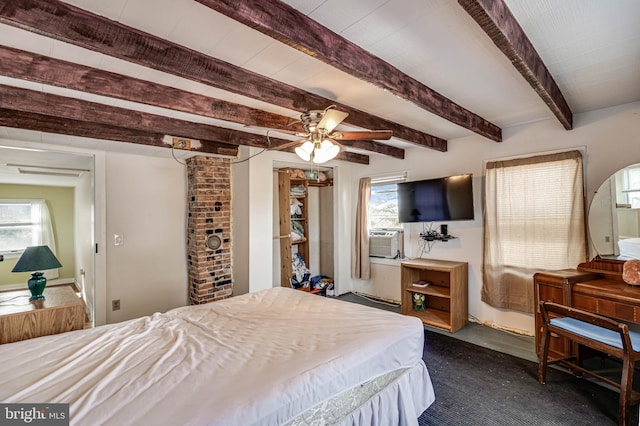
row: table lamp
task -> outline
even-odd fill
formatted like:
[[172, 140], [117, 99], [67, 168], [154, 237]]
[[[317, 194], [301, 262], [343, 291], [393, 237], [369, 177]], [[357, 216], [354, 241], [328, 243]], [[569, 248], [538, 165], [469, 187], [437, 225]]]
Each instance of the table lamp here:
[[32, 272], [32, 277], [28, 281], [28, 287], [32, 295], [29, 300], [31, 301], [44, 299], [43, 293], [47, 280], [40, 271], [57, 268], [62, 266], [48, 246], [44, 245], [42, 246], [35, 246], [27, 247], [12, 270], [12, 272]]

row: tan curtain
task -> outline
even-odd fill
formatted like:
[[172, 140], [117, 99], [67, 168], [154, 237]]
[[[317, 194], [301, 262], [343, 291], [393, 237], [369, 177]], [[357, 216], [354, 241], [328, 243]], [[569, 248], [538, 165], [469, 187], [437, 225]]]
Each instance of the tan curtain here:
[[566, 152], [504, 161], [491, 162], [486, 165], [484, 227], [484, 258], [482, 300], [491, 306], [533, 313], [534, 307], [533, 276], [535, 272], [573, 268], [587, 259], [587, 246], [585, 220], [582, 157], [579, 151]]
[[371, 191], [371, 178], [367, 177], [362, 177], [359, 182], [358, 197], [356, 213], [355, 236], [355, 258], [353, 275], [355, 278], [366, 279], [370, 279], [369, 244], [368, 219], [368, 208]]

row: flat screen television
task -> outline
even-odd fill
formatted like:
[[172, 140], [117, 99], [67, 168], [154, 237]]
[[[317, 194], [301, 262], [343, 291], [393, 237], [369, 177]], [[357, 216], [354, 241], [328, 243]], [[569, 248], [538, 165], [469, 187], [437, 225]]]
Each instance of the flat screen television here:
[[448, 221], [474, 220], [472, 173], [433, 179], [399, 183], [397, 187], [399, 219], [400, 223], [417, 222]]

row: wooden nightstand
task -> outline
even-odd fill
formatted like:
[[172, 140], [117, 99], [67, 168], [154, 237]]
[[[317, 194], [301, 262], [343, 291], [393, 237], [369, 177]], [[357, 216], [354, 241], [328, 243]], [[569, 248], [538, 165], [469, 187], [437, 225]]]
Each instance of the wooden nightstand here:
[[76, 294], [69, 285], [47, 287], [44, 291], [45, 300], [29, 302], [30, 293], [28, 290], [4, 292], [0, 292], [0, 344], [9, 343], [32, 338], [75, 330], [84, 328], [85, 321], [84, 302]]

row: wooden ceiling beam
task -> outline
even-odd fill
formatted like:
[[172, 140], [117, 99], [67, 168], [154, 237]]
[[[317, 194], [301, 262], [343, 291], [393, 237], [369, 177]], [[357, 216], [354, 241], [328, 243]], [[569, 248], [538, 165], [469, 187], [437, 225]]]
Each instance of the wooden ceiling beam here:
[[303, 131], [301, 124], [290, 118], [234, 103], [119, 74], [29, 52], [5, 46], [0, 46], [0, 74], [14, 78], [66, 88], [95, 94], [169, 109], [250, 126], [289, 129], [295, 131]]
[[[287, 117], [215, 98], [205, 96], [159, 84], [45, 56], [0, 45], [0, 75], [91, 93], [95, 94], [169, 109], [250, 126], [287, 129], [299, 132], [303, 131], [301, 124]], [[404, 150], [377, 142], [363, 144], [357, 148], [397, 158], [404, 158]]]
[[564, 127], [568, 130], [572, 129], [572, 112], [551, 74], [524, 31], [503, 0], [457, 0], [463, 9], [473, 18], [491, 39], [498, 48], [507, 56], [514, 66], [542, 99]]
[[404, 159], [405, 157], [405, 153], [404, 149], [399, 148], [389, 145], [374, 141], [357, 140], [353, 141], [349, 140], [337, 140], [336, 142], [344, 146], [369, 151], [375, 148], [375, 152], [393, 157], [393, 158]]
[[268, 147], [264, 136], [203, 124], [103, 104], [10, 86], [0, 85], [0, 108], [12, 109], [17, 111], [30, 112], [50, 116], [115, 126], [200, 140], [209, 140], [234, 145], [246, 145], [260, 147]]
[[[41, 114], [13, 110], [0, 107], [0, 126], [75, 136], [152, 146], [167, 148], [171, 148], [170, 144], [165, 142], [163, 134], [132, 129], [115, 126], [57, 117]], [[210, 141], [203, 141], [200, 147], [191, 149], [191, 151], [231, 156], [237, 156], [239, 147]]]
[[118, 127], [152, 133], [159, 133], [203, 141], [210, 141], [230, 145], [244, 145], [268, 149], [291, 141], [270, 137], [269, 141], [265, 136], [206, 124], [192, 122], [83, 100], [3, 85], [0, 85], [0, 108], [15, 111], [40, 114], [46, 116], [80, 121]]
[[501, 128], [466, 109], [396, 68], [392, 65], [325, 27], [284, 2], [276, 0], [195, 0], [210, 8], [326, 63], [349, 74], [383, 89], [451, 122], [498, 142], [502, 141]]
[[446, 152], [447, 144], [445, 140], [372, 115], [340, 103], [249, 71], [217, 59], [84, 10], [58, 0], [13, 0], [9, 2], [0, 2], [0, 22], [124, 60], [155, 69], [285, 108], [301, 112], [313, 109], [323, 109], [332, 104], [350, 114], [344, 123], [368, 129], [391, 129], [395, 137], [420, 146]]
[[342, 151], [336, 157], [335, 159], [349, 162], [367, 165], [369, 164], [369, 156], [356, 153], [352, 152]]

